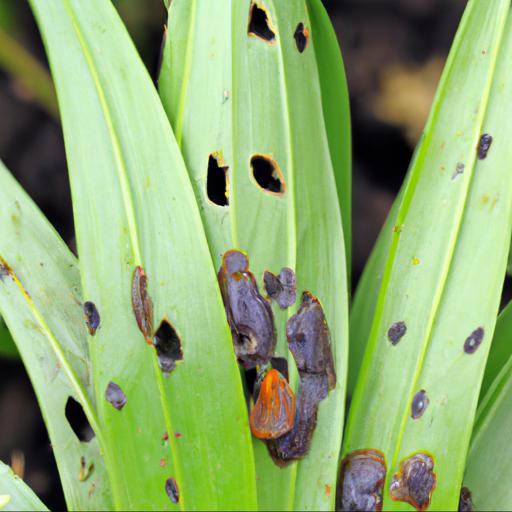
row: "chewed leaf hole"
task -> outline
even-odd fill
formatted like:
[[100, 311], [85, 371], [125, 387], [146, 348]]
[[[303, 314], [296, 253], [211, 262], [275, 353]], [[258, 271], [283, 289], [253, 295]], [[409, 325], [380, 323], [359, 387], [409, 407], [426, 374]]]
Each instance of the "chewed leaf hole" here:
[[181, 341], [176, 331], [168, 320], [164, 319], [156, 332], [154, 338], [154, 344], [156, 351], [160, 369], [167, 375], [175, 369], [177, 361], [183, 360], [183, 354], [181, 345]]
[[295, 31], [294, 36], [297, 48], [300, 53], [303, 53], [306, 48], [308, 43], [309, 33], [308, 29], [305, 28], [302, 22], [298, 24], [298, 25]]
[[253, 156], [251, 159], [251, 167], [254, 178], [259, 186], [266, 191], [271, 193], [280, 195], [285, 192], [284, 178], [276, 162], [268, 156], [259, 154]]
[[227, 206], [229, 202], [228, 196], [229, 192], [228, 183], [229, 185], [228, 176], [228, 172], [229, 168], [226, 166], [222, 166], [222, 161], [221, 157], [215, 154], [211, 154], [209, 157], [207, 179], [207, 196], [212, 202], [220, 206]]
[[265, 8], [255, 3], [252, 3], [250, 9], [250, 13], [248, 31], [249, 34], [260, 38], [270, 43], [275, 42], [275, 33], [271, 24], [269, 15]]
[[71, 397], [68, 397], [65, 408], [65, 416], [70, 426], [77, 437], [82, 442], [89, 442], [96, 436], [86, 416], [80, 403]]

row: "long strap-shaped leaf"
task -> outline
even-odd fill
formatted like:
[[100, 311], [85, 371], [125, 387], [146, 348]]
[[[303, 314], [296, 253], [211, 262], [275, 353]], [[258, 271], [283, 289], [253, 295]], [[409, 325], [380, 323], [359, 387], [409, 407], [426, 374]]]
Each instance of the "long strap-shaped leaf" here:
[[[285, 469], [278, 469], [270, 459], [263, 443], [255, 440], [260, 509], [327, 509], [333, 507], [337, 457], [341, 438], [346, 368], [347, 316], [347, 290], [342, 228], [323, 112], [315, 49], [315, 30], [303, 1], [289, 1], [175, 0], [171, 3], [168, 37], [159, 84], [160, 94], [181, 146], [202, 211], [213, 259], [218, 266], [223, 252], [234, 247], [249, 252], [251, 270], [260, 284], [265, 269], [275, 272], [286, 266], [296, 270], [298, 291], [309, 290], [321, 301], [331, 330], [338, 385], [321, 404], [318, 422], [309, 456], [299, 463]], [[213, 159], [228, 173], [227, 202], [214, 196], [208, 194], [208, 168]], [[250, 164], [256, 156], [274, 166], [274, 182], [265, 189], [265, 180], [258, 181]], [[286, 320], [295, 310], [291, 308], [283, 313], [275, 309], [279, 337], [277, 355], [288, 355], [284, 334]], [[308, 40], [306, 46], [301, 46], [300, 23]], [[250, 12], [256, 17], [249, 30]]]
[[[226, 509], [255, 507], [254, 470], [246, 411], [241, 384], [211, 260], [189, 179], [166, 117], [150, 79], [114, 9], [109, 0], [31, 0], [48, 51], [59, 98], [71, 180], [84, 298], [95, 303], [101, 317], [101, 326], [90, 342], [97, 406], [110, 453], [108, 469], [112, 477], [118, 509]], [[172, 335], [172, 328], [180, 339], [183, 359], [167, 380], [159, 369], [155, 349], [146, 344], [136, 322], [131, 301], [132, 280], [136, 266], [143, 266], [154, 307], [154, 331], [165, 320], [171, 323], [163, 334]], [[120, 387], [127, 401], [119, 411], [105, 397], [110, 382]]]
[[[510, 57], [508, 39], [502, 44], [510, 1], [489, 2], [470, 1], [455, 40], [425, 132], [425, 137], [417, 153], [399, 211], [386, 265], [369, 340], [350, 413], [344, 445], [344, 454], [359, 449], [376, 449], [384, 453], [388, 470], [384, 496], [384, 509], [393, 509], [402, 506], [391, 499], [389, 489], [394, 475], [399, 479], [401, 462], [417, 451], [432, 455], [437, 482], [430, 505], [434, 509], [456, 509], [466, 453], [478, 396], [479, 385], [494, 328], [504, 273], [511, 227], [512, 176], [509, 170], [510, 155], [504, 135], [510, 115], [506, 108], [512, 96], [506, 85], [506, 67]], [[495, 138], [485, 159], [477, 161], [477, 149], [482, 133], [489, 133]], [[412, 405], [413, 397], [423, 389], [422, 412]]]
[[45, 511], [49, 509], [42, 503], [28, 485], [23, 482], [8, 466], [0, 462], [0, 510], [7, 512], [12, 511]]
[[[111, 507], [109, 484], [100, 450], [103, 438], [94, 407], [90, 369], [86, 340], [86, 329], [81, 305], [79, 275], [76, 260], [52, 227], [0, 162], [0, 310], [14, 338], [35, 390], [48, 431], [59, 470], [66, 500], [70, 509], [93, 510]], [[65, 416], [65, 409], [70, 397], [80, 402], [97, 438], [87, 443], [78, 441]]]

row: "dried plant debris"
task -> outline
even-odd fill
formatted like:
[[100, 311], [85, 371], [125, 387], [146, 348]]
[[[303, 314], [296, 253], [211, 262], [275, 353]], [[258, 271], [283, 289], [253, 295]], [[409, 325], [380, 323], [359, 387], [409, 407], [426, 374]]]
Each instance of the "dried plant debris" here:
[[99, 327], [100, 321], [100, 316], [98, 310], [93, 302], [88, 301], [84, 303], [83, 308], [86, 324], [90, 335], [93, 336], [96, 332], [97, 328]]
[[270, 305], [260, 294], [254, 276], [249, 270], [249, 264], [247, 256], [238, 250], [230, 250], [224, 254], [221, 268], [218, 273], [218, 279], [229, 325], [231, 329], [234, 347], [238, 359], [246, 369], [268, 363], [274, 351], [276, 343], [276, 335], [273, 315]]
[[147, 276], [144, 270], [141, 266], [137, 266], [133, 274], [132, 285], [132, 306], [138, 326], [148, 344], [153, 344], [153, 304], [147, 290]]
[[171, 477], [168, 477], [165, 483], [165, 489], [166, 493], [172, 502], [175, 504], [179, 503], [180, 494], [179, 493], [179, 489], [177, 483], [175, 479]]
[[413, 419], [417, 419], [421, 417], [424, 413], [430, 403], [429, 399], [425, 390], [421, 390], [415, 394], [412, 400], [411, 405], [411, 416]]
[[484, 335], [484, 331], [483, 327], [479, 327], [473, 331], [464, 342], [464, 352], [467, 354], [473, 354], [478, 349], [481, 344], [483, 340]]
[[112, 381], [108, 383], [105, 393], [105, 398], [115, 409], [120, 410], [124, 407], [127, 401], [127, 397], [119, 385], [118, 385]]
[[175, 369], [177, 361], [181, 361], [183, 358], [183, 354], [180, 339], [175, 329], [169, 321], [164, 318], [155, 334], [153, 342], [156, 350], [158, 363], [160, 368], [166, 377]]
[[266, 292], [270, 298], [278, 303], [281, 309], [285, 309], [293, 305], [296, 300], [296, 277], [294, 271], [287, 267], [283, 267], [278, 276], [269, 271], [264, 271], [264, 284]]
[[436, 486], [436, 476], [433, 471], [434, 467], [433, 457], [425, 453], [416, 453], [403, 460], [400, 465], [400, 471], [393, 476], [391, 482], [389, 490], [391, 498], [395, 501], [400, 501], [408, 503], [420, 511], [425, 511], [430, 504], [432, 494]]
[[388, 338], [392, 345], [397, 345], [401, 339], [406, 333], [407, 329], [406, 325], [404, 321], [398, 321], [391, 325], [391, 326], [388, 330]]
[[291, 430], [294, 424], [295, 416], [295, 396], [286, 379], [276, 370], [272, 368], [268, 371], [262, 370], [265, 374], [260, 385], [256, 384], [257, 399], [250, 415], [250, 425], [252, 434], [259, 439], [275, 439], [285, 434]]
[[249, 19], [248, 34], [259, 38], [270, 44], [275, 43], [275, 30], [272, 25], [269, 14], [263, 4], [256, 2], [252, 2], [250, 8]]
[[462, 487], [460, 495], [458, 510], [460, 512], [472, 512], [474, 509], [472, 499], [472, 495], [470, 491], [467, 487]]
[[386, 467], [384, 455], [378, 451], [369, 449], [371, 450], [356, 450], [347, 455], [342, 461], [336, 501], [336, 509], [346, 511], [375, 511], [379, 512], [382, 510], [383, 492], [383, 488], [386, 476]]
[[301, 53], [303, 53], [307, 47], [309, 38], [309, 30], [305, 28], [303, 23], [301, 21], [297, 26], [297, 27], [294, 33], [294, 37], [298, 51]]
[[313, 295], [306, 291], [302, 297], [302, 303], [297, 313], [288, 320], [286, 329], [289, 348], [295, 360], [299, 375], [299, 388], [297, 402], [296, 418], [292, 430], [283, 436], [267, 443], [268, 449], [275, 463], [283, 466], [303, 457], [308, 453], [312, 437], [316, 426], [318, 405], [336, 385], [336, 377], [331, 349], [329, 331], [323, 311], [319, 302]]
[[485, 133], [481, 135], [478, 145], [477, 150], [477, 156], [479, 160], [481, 160], [485, 159], [492, 143], [493, 139], [494, 138], [490, 135]]

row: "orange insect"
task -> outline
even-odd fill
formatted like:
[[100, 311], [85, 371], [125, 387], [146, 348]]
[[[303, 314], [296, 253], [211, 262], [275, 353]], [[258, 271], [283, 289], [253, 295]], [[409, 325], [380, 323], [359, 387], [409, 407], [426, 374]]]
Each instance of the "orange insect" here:
[[286, 379], [276, 369], [270, 369], [266, 374], [262, 383], [257, 400], [250, 414], [250, 425], [252, 434], [259, 439], [275, 439], [285, 434], [291, 430], [294, 424], [295, 416], [295, 396]]

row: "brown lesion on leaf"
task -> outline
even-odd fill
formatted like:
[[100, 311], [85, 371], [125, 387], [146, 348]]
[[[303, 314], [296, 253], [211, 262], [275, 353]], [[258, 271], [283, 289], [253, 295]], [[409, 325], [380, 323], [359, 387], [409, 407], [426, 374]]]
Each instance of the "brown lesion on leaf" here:
[[249, 36], [258, 38], [271, 45], [276, 43], [276, 30], [273, 25], [269, 11], [267, 9], [262, 2], [252, 1], [250, 7], [249, 15], [248, 32]]
[[258, 153], [251, 156], [250, 164], [253, 178], [258, 186], [265, 192], [273, 195], [280, 196], [284, 194], [286, 190], [286, 187], [284, 177], [277, 163], [270, 155]]
[[167, 377], [176, 367], [177, 362], [183, 360], [183, 354], [181, 340], [174, 326], [170, 323], [168, 319], [164, 318], [161, 323], [154, 336], [154, 344], [157, 356], [158, 363], [161, 370]]
[[225, 165], [221, 152], [214, 152], [209, 155], [206, 184], [207, 198], [213, 203], [219, 206], [229, 206], [229, 167]]
[[297, 48], [299, 53], [303, 53], [308, 46], [309, 38], [309, 30], [304, 25], [301, 21], [297, 26], [297, 27], [294, 33], [294, 37]]
[[95, 304], [91, 301], [87, 301], [83, 304], [83, 308], [85, 319], [86, 325], [91, 336], [95, 336], [94, 335], [100, 324], [100, 316], [97, 308]]
[[92, 462], [88, 464], [87, 465], [86, 460], [84, 456], [81, 456], [80, 461], [79, 481], [81, 482], [85, 482], [91, 475], [93, 471], [94, 467], [94, 463]]
[[147, 289], [148, 281], [147, 276], [144, 270], [141, 266], [137, 266], [133, 273], [131, 294], [132, 302], [132, 306], [138, 326], [144, 336], [146, 343], [153, 344], [153, 304]]
[[271, 271], [265, 271], [263, 279], [264, 281], [265, 289], [270, 299], [276, 301], [281, 309], [285, 309], [293, 305], [296, 300], [296, 276], [292, 269], [285, 267], [281, 269], [279, 276], [275, 276]]

